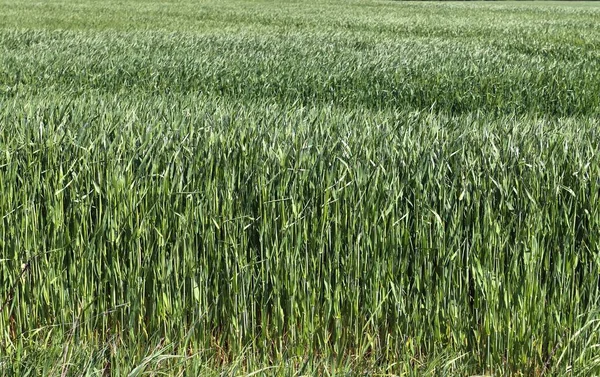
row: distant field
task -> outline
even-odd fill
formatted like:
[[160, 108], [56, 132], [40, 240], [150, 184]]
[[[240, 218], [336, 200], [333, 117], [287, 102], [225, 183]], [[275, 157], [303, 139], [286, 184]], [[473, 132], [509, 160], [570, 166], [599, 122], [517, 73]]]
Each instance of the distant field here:
[[278, 375], [493, 376], [599, 376], [600, 372], [600, 3], [544, 2], [242, 1], [0, 1], [0, 376]]

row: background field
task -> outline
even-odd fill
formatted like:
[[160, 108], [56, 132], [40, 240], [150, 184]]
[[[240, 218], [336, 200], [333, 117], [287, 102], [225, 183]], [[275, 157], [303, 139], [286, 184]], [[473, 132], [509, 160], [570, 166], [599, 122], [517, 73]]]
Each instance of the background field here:
[[458, 375], [599, 375], [600, 363], [600, 3], [437, 3], [373, 1], [55, 1], [0, 1], [0, 371], [3, 376], [138, 375], [153, 372], [169, 375]]

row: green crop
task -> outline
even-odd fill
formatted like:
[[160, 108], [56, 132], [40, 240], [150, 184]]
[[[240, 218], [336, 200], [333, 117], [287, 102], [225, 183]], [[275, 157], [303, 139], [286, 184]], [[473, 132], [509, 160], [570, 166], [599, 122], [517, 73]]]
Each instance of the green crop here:
[[600, 6], [584, 3], [405, 3], [381, 1], [272, 2], [260, 1], [95, 2], [91, 0], [35, 2], [0, 1], [0, 374], [8, 376], [150, 375], [490, 375], [598, 375], [600, 364]]

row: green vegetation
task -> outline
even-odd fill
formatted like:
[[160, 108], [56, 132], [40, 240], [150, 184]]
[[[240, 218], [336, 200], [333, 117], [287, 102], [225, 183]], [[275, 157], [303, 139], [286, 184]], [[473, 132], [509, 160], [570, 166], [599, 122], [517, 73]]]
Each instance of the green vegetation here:
[[0, 344], [1, 376], [159, 375], [405, 375], [592, 376], [600, 371], [600, 5], [581, 3], [403, 3], [384, 1], [243, 2], [239, 1], [0, 1]]

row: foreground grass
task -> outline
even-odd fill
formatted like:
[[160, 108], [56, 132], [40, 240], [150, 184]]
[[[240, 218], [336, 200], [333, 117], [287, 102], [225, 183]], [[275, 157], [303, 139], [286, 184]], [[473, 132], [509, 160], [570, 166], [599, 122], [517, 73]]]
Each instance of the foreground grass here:
[[297, 3], [239, 2], [85, 2], [3, 3], [0, 18], [0, 278], [2, 285], [0, 324], [0, 369], [3, 375], [136, 375], [161, 372], [173, 375], [307, 374], [468, 375], [590, 375], [599, 374], [600, 286], [600, 163], [599, 150], [600, 34], [596, 26], [600, 8], [578, 4], [498, 4], [358, 2]]

